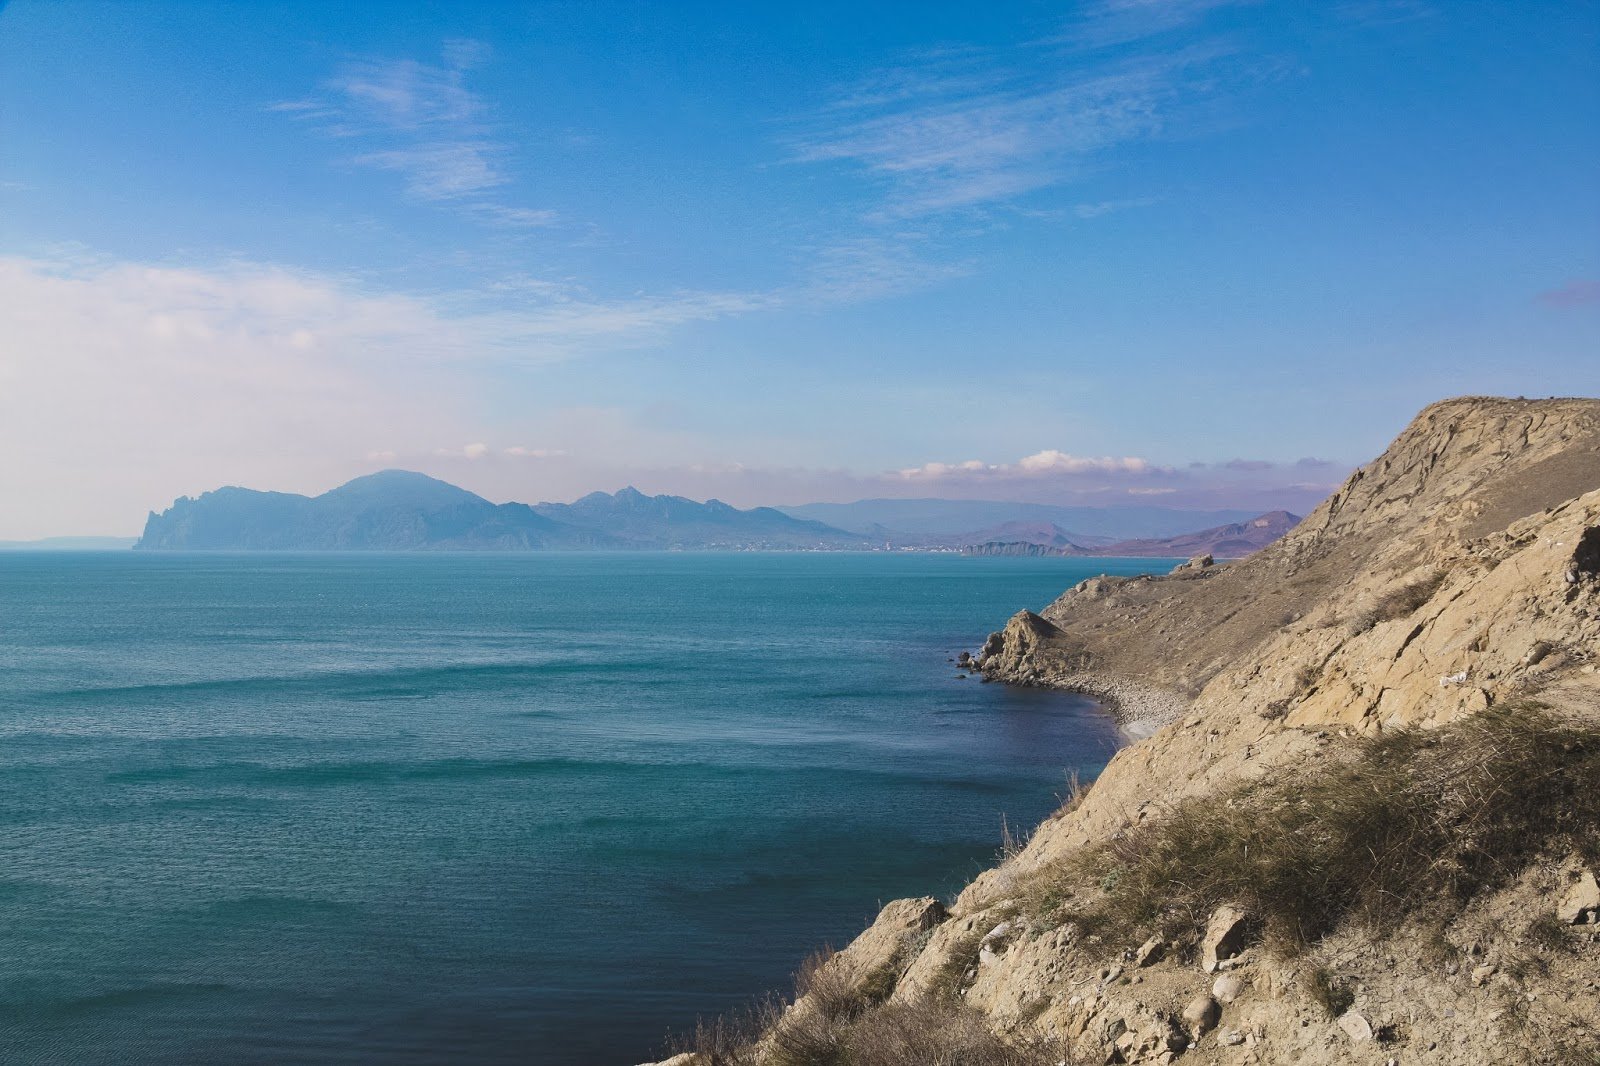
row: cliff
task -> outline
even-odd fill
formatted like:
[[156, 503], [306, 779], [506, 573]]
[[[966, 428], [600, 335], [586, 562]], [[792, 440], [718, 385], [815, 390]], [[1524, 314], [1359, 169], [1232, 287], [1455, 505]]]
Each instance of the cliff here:
[[1121, 750], [1098, 779], [952, 902], [897, 901], [848, 949], [806, 971], [797, 1002], [750, 1025], [744, 1039], [704, 1040], [680, 1062], [839, 1063], [948, 1062], [1465, 1063], [1600, 1062], [1600, 659], [1600, 401], [1463, 398], [1427, 407], [1390, 446], [1281, 540], [1236, 565], [1186, 564], [1167, 576], [1085, 580], [1037, 614], [1022, 611], [984, 646], [981, 669], [993, 680], [1094, 692], [1148, 736]]

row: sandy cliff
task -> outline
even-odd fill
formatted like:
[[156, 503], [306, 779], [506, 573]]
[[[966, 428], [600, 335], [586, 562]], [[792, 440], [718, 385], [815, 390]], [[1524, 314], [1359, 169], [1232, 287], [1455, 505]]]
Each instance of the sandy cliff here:
[[[949, 905], [901, 900], [808, 983], [809, 991], [744, 1055], [724, 1048], [700, 1058], [773, 1063], [917, 1061], [885, 1056], [882, 1033], [910, 1016], [978, 1018], [997, 1043], [948, 1062], [1448, 1063], [1600, 1062], [1600, 897], [1594, 878], [1600, 853], [1600, 579], [1600, 401], [1464, 398], [1427, 407], [1391, 446], [1281, 540], [1237, 565], [1188, 565], [1165, 577], [1085, 580], [1037, 614], [1021, 612], [983, 648], [982, 670], [996, 681], [1077, 689], [1101, 696], [1147, 737], [1121, 751], [1091, 788]], [[821, 1014], [836, 1018], [829, 1037], [816, 1036]]]

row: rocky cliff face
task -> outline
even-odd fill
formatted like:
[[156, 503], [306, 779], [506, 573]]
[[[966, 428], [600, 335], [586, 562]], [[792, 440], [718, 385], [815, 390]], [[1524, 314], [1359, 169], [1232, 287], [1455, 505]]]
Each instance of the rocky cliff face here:
[[[892, 971], [886, 1005], [939, 1003], [979, 1016], [1015, 1048], [1047, 1043], [1056, 1061], [1247, 1063], [1600, 1062], [1600, 890], [1593, 889], [1600, 835], [1585, 797], [1600, 785], [1600, 458], [1600, 401], [1464, 399], [1429, 406], [1392, 445], [1280, 541], [1241, 563], [1218, 567], [1198, 560], [1165, 577], [1085, 580], [1039, 613], [1021, 612], [983, 648], [982, 670], [995, 680], [1089, 691], [1149, 735], [1121, 751], [1085, 795], [1039, 829], [1025, 847], [973, 882], [947, 909], [900, 901], [847, 952], [850, 975]], [[1267, 891], [1244, 882], [1250, 906], [1209, 898], [1195, 883], [1241, 884], [1200, 852], [1194, 877], [1163, 867], [1172, 898], [1106, 922], [1105, 902], [1130, 899], [1124, 879], [1151, 868], [1153, 850], [1183, 851], [1162, 825], [1212, 828], [1235, 811], [1250, 839], [1228, 862], [1256, 870], [1255, 845], [1312, 863], [1384, 840], [1331, 873], [1327, 892], [1369, 902], [1326, 907], [1327, 922], [1285, 931]], [[1381, 881], [1408, 840], [1386, 833], [1389, 811], [1432, 810], [1436, 799], [1454, 813], [1445, 840], [1477, 842], [1415, 861], [1400, 881]], [[1523, 744], [1526, 734], [1556, 737], [1550, 769], [1525, 782], [1472, 775]], [[1418, 766], [1430, 759], [1456, 768], [1389, 791], [1369, 768]], [[1529, 817], [1524, 848], [1483, 844], [1482, 822]], [[1547, 777], [1560, 782], [1539, 815], [1517, 810], [1515, 792], [1543, 788]], [[1331, 818], [1363, 811], [1359, 832], [1306, 817], [1332, 795]]]

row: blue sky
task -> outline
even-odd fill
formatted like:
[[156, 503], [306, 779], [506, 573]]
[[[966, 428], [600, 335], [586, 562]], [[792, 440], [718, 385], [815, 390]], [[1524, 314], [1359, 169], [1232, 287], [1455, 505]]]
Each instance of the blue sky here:
[[13, 1], [0, 10], [0, 446], [3, 537], [136, 530], [146, 510], [226, 482], [309, 492], [386, 465], [420, 469], [500, 499], [562, 499], [626, 484], [746, 505], [886, 495], [1006, 498], [1075, 503], [1307, 508], [1429, 401], [1461, 393], [1596, 394], [1600, 370], [1600, 4], [1098, 0], [1077, 4], [332, 4]]

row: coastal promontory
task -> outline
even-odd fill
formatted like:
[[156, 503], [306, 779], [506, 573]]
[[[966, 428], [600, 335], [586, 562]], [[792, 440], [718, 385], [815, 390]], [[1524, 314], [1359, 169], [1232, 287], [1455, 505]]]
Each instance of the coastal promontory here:
[[1433, 404], [1286, 536], [1241, 563], [1196, 561], [1164, 576], [1087, 579], [1037, 612], [1020, 612], [984, 646], [980, 669], [993, 681], [1091, 692], [1141, 735], [1034, 832], [952, 900], [897, 900], [846, 950], [813, 958], [799, 975], [795, 998], [701, 1030], [676, 1064], [1052, 1063], [1361, 1064], [1592, 1063], [1600, 1061], [1600, 536], [1600, 400], [1464, 398]]

